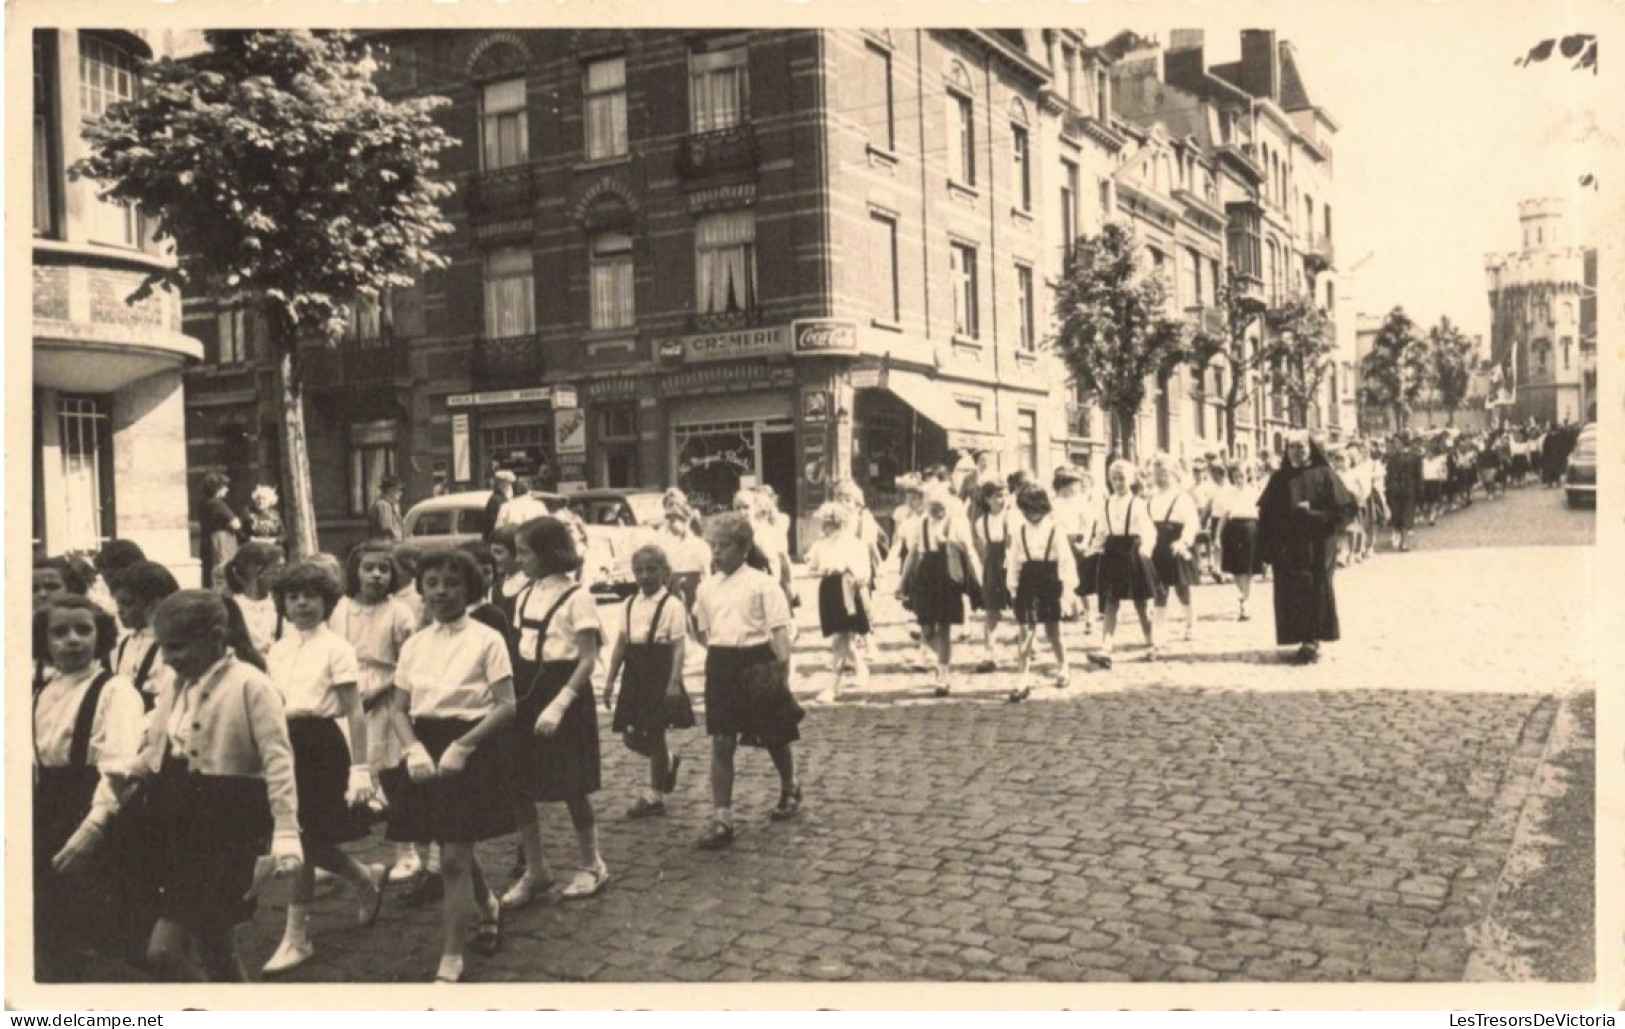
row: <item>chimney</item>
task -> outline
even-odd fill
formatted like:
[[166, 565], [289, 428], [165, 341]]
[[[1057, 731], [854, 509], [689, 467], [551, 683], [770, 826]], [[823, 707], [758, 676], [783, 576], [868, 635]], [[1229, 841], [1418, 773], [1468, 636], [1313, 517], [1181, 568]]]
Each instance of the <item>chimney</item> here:
[[1255, 97], [1279, 100], [1279, 55], [1274, 30], [1249, 29], [1241, 32], [1241, 87]]
[[1169, 46], [1164, 56], [1164, 78], [1168, 84], [1194, 91], [1198, 90], [1205, 74], [1204, 51], [1204, 34], [1202, 29], [1176, 29], [1171, 33]]

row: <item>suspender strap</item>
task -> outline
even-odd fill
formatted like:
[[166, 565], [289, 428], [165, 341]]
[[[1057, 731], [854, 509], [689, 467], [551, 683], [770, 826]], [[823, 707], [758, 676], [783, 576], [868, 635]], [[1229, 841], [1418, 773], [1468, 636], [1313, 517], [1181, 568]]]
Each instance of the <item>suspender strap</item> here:
[[656, 634], [659, 627], [664, 609], [671, 596], [670, 592], [665, 592], [657, 604], [648, 632], [647, 643], [653, 645], [656, 641]]
[[77, 714], [69, 753], [69, 766], [77, 768], [87, 763], [90, 739], [95, 715], [103, 689], [113, 676], [109, 673], [103, 671], [93, 679], [82, 701]]
[[160, 647], [155, 640], [146, 653], [138, 669], [133, 682], [134, 688], [140, 693], [146, 681], [150, 675]]

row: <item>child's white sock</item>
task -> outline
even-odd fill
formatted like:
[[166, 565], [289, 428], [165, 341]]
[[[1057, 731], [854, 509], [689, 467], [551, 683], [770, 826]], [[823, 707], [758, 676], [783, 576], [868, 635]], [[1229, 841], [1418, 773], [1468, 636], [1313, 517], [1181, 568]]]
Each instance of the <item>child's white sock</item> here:
[[732, 828], [733, 824], [733, 815], [731, 807], [715, 807], [715, 821]]
[[440, 849], [438, 844], [430, 844], [424, 866], [427, 872], [432, 875], [436, 875], [441, 874], [441, 866]]

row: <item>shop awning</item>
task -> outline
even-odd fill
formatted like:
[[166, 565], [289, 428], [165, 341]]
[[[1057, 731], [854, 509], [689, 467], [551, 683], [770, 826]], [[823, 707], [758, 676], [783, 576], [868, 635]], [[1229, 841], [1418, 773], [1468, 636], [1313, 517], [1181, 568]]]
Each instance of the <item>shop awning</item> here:
[[944, 386], [918, 373], [889, 368], [880, 377], [880, 386], [891, 391], [924, 417], [946, 431], [948, 447], [957, 450], [987, 450], [997, 447], [997, 436], [975, 421], [972, 414], [958, 404]]

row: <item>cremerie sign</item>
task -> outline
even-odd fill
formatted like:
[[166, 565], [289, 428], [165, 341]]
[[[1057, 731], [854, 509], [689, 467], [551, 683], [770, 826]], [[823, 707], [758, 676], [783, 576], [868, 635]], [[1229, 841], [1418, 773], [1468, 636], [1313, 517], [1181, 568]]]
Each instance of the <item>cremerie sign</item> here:
[[682, 337], [664, 342], [660, 350], [661, 356], [668, 359], [680, 356], [684, 363], [740, 359], [782, 355], [790, 353], [790, 329], [787, 325], [702, 334]]

